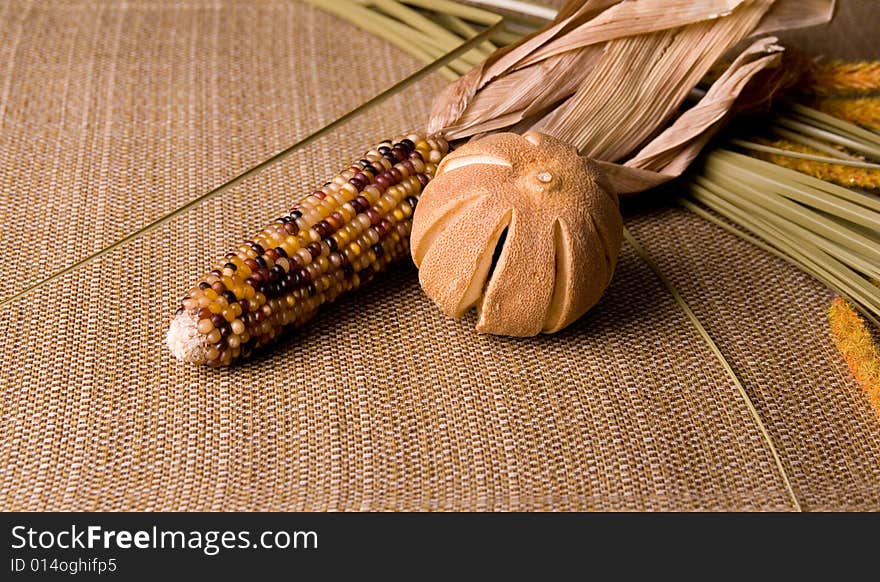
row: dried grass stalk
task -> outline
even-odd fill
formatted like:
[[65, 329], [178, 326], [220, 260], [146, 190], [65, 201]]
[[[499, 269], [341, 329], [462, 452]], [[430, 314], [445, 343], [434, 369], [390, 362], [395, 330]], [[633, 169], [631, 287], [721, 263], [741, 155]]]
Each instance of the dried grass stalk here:
[[[880, 319], [880, 289], [871, 282], [880, 279], [880, 200], [875, 196], [850, 190], [787, 168], [719, 148], [707, 154], [699, 168], [689, 174], [687, 183], [690, 200], [681, 201], [689, 209], [793, 263], [848, 298], [871, 322], [877, 324]], [[719, 214], [740, 228], [734, 228], [718, 220]]]
[[[462, 37], [435, 22], [418, 12], [394, 0], [304, 0], [382, 38], [426, 64], [455, 49], [472, 36]], [[478, 47], [471, 50], [439, 70], [440, 75], [453, 82], [488, 56], [494, 47], [490, 45], [488, 52]], [[482, 24], [494, 25], [501, 20], [499, 16], [471, 7], [464, 7], [448, 0], [430, 0]]]
[[869, 189], [880, 189], [880, 164], [845, 158], [841, 159], [823, 155], [818, 150], [786, 140], [773, 141], [768, 144], [732, 139], [730, 143], [751, 151], [755, 157], [766, 160], [778, 165], [799, 171], [822, 180], [849, 187]]

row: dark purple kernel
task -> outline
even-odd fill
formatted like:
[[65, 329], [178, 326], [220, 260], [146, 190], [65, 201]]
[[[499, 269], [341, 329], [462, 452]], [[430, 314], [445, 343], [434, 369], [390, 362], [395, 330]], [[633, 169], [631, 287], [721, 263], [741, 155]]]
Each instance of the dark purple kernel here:
[[420, 160], [424, 162], [423, 156], [421, 154], [417, 149], [409, 154], [410, 159], [416, 159]]
[[324, 239], [323, 238], [323, 242], [327, 243], [332, 253], [338, 250], [338, 245], [336, 241], [333, 237], [328, 237]]
[[300, 210], [296, 209], [295, 209], [290, 212], [291, 219], [292, 217], [294, 220], [300, 218], [303, 214]]
[[373, 184], [380, 192], [384, 192], [390, 185], [387, 179], [385, 179], [382, 175], [378, 175], [375, 180]]
[[313, 242], [306, 246], [306, 250], [308, 250], [311, 255], [313, 259], [321, 255], [322, 248], [320, 244], [321, 243]]
[[268, 265], [265, 259], [261, 256], [258, 256], [254, 259], [261, 269], [265, 269], [269, 266]]
[[222, 295], [227, 301], [230, 305], [233, 303], [237, 302], [237, 298], [235, 294], [231, 291], [226, 290]]
[[199, 289], [206, 290], [204, 289], [210, 288], [210, 284], [206, 282], [203, 281], [198, 284]]
[[406, 202], [410, 204], [414, 211], [418, 203], [418, 198], [416, 197], [410, 196], [405, 199]]
[[377, 243], [371, 246], [371, 247], [377, 258], [381, 258], [384, 254], [384, 248], [381, 244]]
[[302, 281], [303, 282], [307, 282], [311, 281], [311, 276], [308, 270], [307, 270], [303, 268], [298, 270], [298, 273]]
[[381, 220], [381, 216], [374, 208], [370, 208], [366, 210], [366, 215], [370, 218], [371, 226], [376, 226]]
[[393, 147], [391, 152], [398, 160], [402, 160], [406, 158], [409, 152], [398, 146]]
[[320, 238], [325, 238], [328, 234], [326, 226], [326, 222], [322, 220], [311, 227], [317, 233]]
[[308, 283], [307, 290], [310, 297], [315, 295], [317, 292], [316, 286], [312, 283]]
[[408, 175], [412, 175], [416, 172], [414, 166], [411, 161], [407, 159], [407, 160], [402, 161], [401, 164], [406, 171], [407, 171]]
[[415, 149], [415, 145], [413, 141], [407, 138], [404, 138], [404, 139], [400, 141], [398, 145], [406, 149], [411, 152]]
[[286, 251], [281, 247], [275, 247], [274, 250], [278, 257], [283, 258], [287, 258], [288, 256]]
[[384, 218], [374, 227], [377, 232], [381, 238], [387, 235], [391, 231], [392, 227], [391, 223], [388, 219]]
[[335, 211], [328, 216], [328, 221], [330, 221], [334, 228], [337, 229], [341, 227], [344, 223], [344, 218], [340, 211]]
[[216, 269], [213, 270], [208, 273], [217, 277], [222, 277], [222, 272]]
[[362, 196], [358, 196], [351, 202], [357, 201], [359, 209], [358, 208], [358, 213], [362, 213], [371, 206], [368, 199]]
[[391, 152], [391, 148], [387, 146], [381, 146], [378, 148], [378, 152], [383, 155]]
[[430, 180], [426, 174], [422, 173], [417, 173], [416, 176], [420, 183], [422, 188], [424, 188], [428, 184]]
[[298, 226], [295, 222], [291, 221], [284, 224], [284, 230], [290, 235], [295, 235], [299, 230]]
[[237, 271], [237, 266], [233, 263], [229, 262], [224, 265], [224, 268], [228, 268], [232, 270], [233, 271]]
[[222, 315], [218, 314], [213, 314], [211, 317], [211, 321], [215, 328], [219, 328], [226, 323], [225, 319]]
[[256, 252], [259, 255], [263, 254], [265, 251], [263, 247], [259, 244], [254, 242], [250, 244], [250, 248]]
[[392, 165], [399, 162], [399, 160], [396, 155], [392, 152], [383, 155], [384, 158], [389, 160], [392, 164]]

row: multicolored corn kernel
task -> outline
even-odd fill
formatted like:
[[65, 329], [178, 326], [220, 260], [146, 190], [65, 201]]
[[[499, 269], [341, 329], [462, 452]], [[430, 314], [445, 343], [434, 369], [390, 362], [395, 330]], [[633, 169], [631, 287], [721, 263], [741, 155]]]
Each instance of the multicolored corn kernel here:
[[176, 358], [190, 363], [225, 366], [276, 339], [285, 329], [307, 323], [321, 306], [360, 286], [394, 261], [408, 254], [413, 212], [424, 187], [434, 175], [437, 165], [449, 150], [445, 139], [414, 134], [380, 143], [331, 180], [294, 204], [290, 211], [224, 257], [184, 295], [168, 333], [167, 343]]

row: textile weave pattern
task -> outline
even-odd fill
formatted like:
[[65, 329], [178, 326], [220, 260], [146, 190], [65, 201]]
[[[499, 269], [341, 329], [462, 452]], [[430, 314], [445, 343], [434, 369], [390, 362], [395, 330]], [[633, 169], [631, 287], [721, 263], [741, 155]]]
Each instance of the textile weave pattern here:
[[[792, 504], [768, 445], [733, 382], [661, 283], [631, 248], [624, 246], [615, 278], [599, 306], [560, 335], [518, 339], [476, 335], [471, 320], [456, 322], [444, 317], [421, 292], [414, 267], [407, 265], [325, 308], [311, 325], [244, 365], [219, 371], [176, 364], [162, 342], [177, 298], [211, 262], [379, 139], [423, 125], [431, 98], [445, 83], [435, 74], [253, 178], [4, 306], [0, 319], [0, 510], [791, 510]], [[420, 65], [381, 40], [295, 1], [37, 2], [14, 0], [0, 6], [0, 123], [0, 240], [5, 276], [0, 283], [0, 301], [117, 240], [276, 152], [416, 70]], [[832, 292], [780, 261], [679, 209], [660, 195], [633, 203], [626, 213], [628, 227], [680, 290], [734, 367], [771, 436], [799, 502], [807, 510], [880, 510], [880, 426], [828, 335], [824, 312]]]

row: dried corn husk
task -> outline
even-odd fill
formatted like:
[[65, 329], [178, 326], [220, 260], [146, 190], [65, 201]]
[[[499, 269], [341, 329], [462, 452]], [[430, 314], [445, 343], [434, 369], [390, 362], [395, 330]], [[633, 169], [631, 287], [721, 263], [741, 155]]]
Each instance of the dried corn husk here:
[[[758, 33], [818, 24], [830, 20], [835, 3], [831, 0], [796, 2], [789, 0], [641, 0], [637, 1], [589, 0], [566, 3], [555, 21], [537, 33], [492, 55], [487, 61], [450, 86], [434, 103], [428, 130], [459, 139], [523, 124], [571, 143], [588, 157], [672, 176], [681, 173], [718, 126], [749, 79], [765, 68], [778, 64], [780, 48], [771, 37], [757, 41], [746, 48], [697, 105], [680, 117], [680, 122], [669, 124], [692, 89], [716, 62], [741, 40]], [[644, 173], [619, 170], [613, 172], [627, 191], [650, 188], [662, 180]]]

